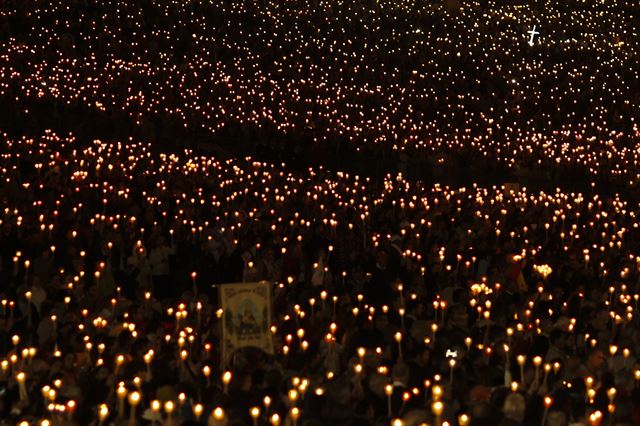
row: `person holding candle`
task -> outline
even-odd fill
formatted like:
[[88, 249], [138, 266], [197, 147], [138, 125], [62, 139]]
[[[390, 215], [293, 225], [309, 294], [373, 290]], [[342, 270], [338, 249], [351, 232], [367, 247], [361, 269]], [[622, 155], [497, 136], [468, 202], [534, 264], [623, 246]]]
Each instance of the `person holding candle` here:
[[368, 296], [366, 300], [370, 305], [377, 307], [387, 304], [389, 300], [393, 300], [394, 296], [393, 283], [397, 277], [396, 273], [388, 266], [388, 256], [387, 251], [381, 248], [376, 252], [374, 265], [371, 272], [371, 280], [366, 284], [367, 288], [366, 295]]

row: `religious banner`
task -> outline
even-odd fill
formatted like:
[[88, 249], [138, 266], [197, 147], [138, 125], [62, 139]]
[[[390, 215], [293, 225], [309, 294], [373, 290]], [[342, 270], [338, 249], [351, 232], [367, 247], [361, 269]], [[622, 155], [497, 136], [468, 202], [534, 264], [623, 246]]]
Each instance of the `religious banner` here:
[[269, 354], [274, 354], [271, 330], [271, 284], [265, 280], [260, 282], [224, 284], [219, 286], [220, 300], [223, 311], [222, 332], [222, 366], [228, 365], [233, 352], [243, 347], [256, 347]]

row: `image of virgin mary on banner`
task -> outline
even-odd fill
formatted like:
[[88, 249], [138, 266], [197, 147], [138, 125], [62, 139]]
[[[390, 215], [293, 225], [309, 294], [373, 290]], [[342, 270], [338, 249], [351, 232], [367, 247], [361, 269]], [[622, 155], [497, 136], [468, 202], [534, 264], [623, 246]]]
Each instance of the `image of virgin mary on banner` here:
[[273, 343], [270, 329], [271, 323], [271, 284], [265, 281], [254, 283], [242, 283], [224, 284], [219, 286], [221, 306], [223, 310], [222, 327], [222, 365], [227, 366], [234, 351], [247, 347], [255, 347], [269, 354], [273, 354]]

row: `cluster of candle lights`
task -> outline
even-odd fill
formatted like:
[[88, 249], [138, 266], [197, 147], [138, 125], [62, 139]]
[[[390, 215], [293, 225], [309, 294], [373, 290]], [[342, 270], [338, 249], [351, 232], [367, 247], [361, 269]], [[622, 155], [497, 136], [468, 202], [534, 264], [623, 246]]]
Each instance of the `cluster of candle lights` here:
[[[214, 364], [220, 347], [205, 337], [223, 324], [225, 312], [207, 296], [200, 269], [184, 273], [191, 300], [169, 300], [158, 312], [172, 327], [138, 355], [145, 369], [130, 377], [125, 366], [135, 361], [133, 353], [117, 353], [100, 336], [117, 330], [137, 342], [145, 339], [145, 323], [138, 322], [114, 276], [115, 253], [134, 253], [136, 259], [147, 259], [151, 236], [165, 235], [172, 245], [247, 247], [248, 259], [243, 261], [242, 280], [269, 279], [277, 296], [295, 293], [300, 277], [267, 274], [258, 262], [267, 249], [262, 239], [248, 240], [254, 227], [270, 237], [276, 263], [300, 245], [307, 244], [314, 229], [322, 228], [328, 241], [322, 258], [307, 259], [308, 271], [327, 273], [333, 279], [308, 298], [279, 307], [269, 328], [276, 343], [276, 362], [293, 369], [295, 358], [313, 352], [327, 358], [320, 375], [295, 370], [279, 405], [268, 396], [246, 413], [253, 425], [299, 424], [311, 399], [321, 399], [346, 375], [358, 390], [370, 376], [382, 377], [385, 418], [394, 426], [404, 424], [392, 403], [396, 391], [383, 347], [356, 349], [348, 369], [341, 339], [351, 319], [374, 323], [377, 317], [399, 317], [388, 343], [398, 363], [407, 362], [407, 343], [417, 339], [405, 326], [416, 302], [425, 305], [422, 344], [435, 348], [446, 331], [452, 302], [441, 287], [425, 293], [424, 277], [455, 281], [469, 294], [464, 306], [483, 336], [470, 336], [423, 386], [402, 390], [402, 408], [419, 402], [435, 426], [471, 424], [472, 413], [453, 409], [452, 394], [473, 351], [488, 365], [499, 360], [510, 392], [540, 396], [543, 426], [554, 405], [555, 392], [575, 386], [559, 378], [566, 368], [562, 362], [518, 351], [526, 340], [547, 334], [547, 320], [571, 315], [567, 301], [558, 298], [553, 279], [568, 269], [590, 280], [575, 293], [580, 301], [590, 302], [592, 288], [601, 289], [608, 320], [605, 333], [584, 332], [589, 318], [569, 317], [562, 331], [576, 337], [576, 352], [605, 347], [608, 360], [628, 380], [604, 389], [595, 374], [584, 377], [584, 421], [594, 426], [619, 412], [619, 402], [640, 384], [636, 342], [623, 339], [638, 323], [640, 254], [637, 205], [618, 195], [603, 197], [593, 193], [510, 191], [500, 187], [421, 185], [398, 175], [376, 180], [315, 167], [303, 174], [252, 160], [222, 160], [189, 152], [158, 154], [151, 144], [132, 140], [80, 146], [72, 135], [61, 136], [49, 131], [37, 137], [1, 137], [0, 177], [7, 192], [0, 221], [22, 236], [35, 236], [55, 259], [74, 255], [73, 267], [55, 270], [63, 310], [49, 315], [54, 344], [49, 351], [36, 347], [32, 307], [41, 304], [42, 284], [34, 281], [38, 253], [22, 241], [3, 273], [16, 291], [1, 300], [6, 350], [0, 354], [0, 379], [16, 390], [20, 407], [43, 401], [40, 425], [64, 424], [75, 419], [82, 403], [62, 395], [67, 383], [57, 378], [39, 388], [35, 361], [65, 358], [58, 332], [63, 319], [80, 338], [86, 368], [107, 368], [114, 381], [106, 401], [90, 408], [99, 426], [115, 420], [134, 424], [149, 410], [154, 425], [177, 426], [188, 410], [193, 419], [224, 422], [230, 415], [225, 406], [208, 404], [202, 389], [229, 396], [234, 378], [232, 366]], [[492, 3], [488, 9], [468, 0], [457, 10], [415, 1], [377, 1], [365, 12], [355, 2], [310, 1], [220, 2], [160, 0], [149, 3], [156, 16], [144, 13], [139, 1], [33, 2], [18, 11], [10, 2], [0, 5], [0, 18], [25, 19], [31, 26], [29, 37], [13, 36], [0, 42], [0, 95], [122, 112], [140, 123], [150, 117], [172, 117], [185, 127], [198, 127], [214, 135], [235, 124], [275, 129], [282, 134], [305, 131], [318, 143], [339, 139], [357, 144], [436, 152], [468, 150], [511, 166], [579, 165], [594, 178], [608, 177], [634, 186], [640, 177], [635, 164], [640, 160], [637, 98], [626, 99], [638, 80], [637, 37], [621, 1], [591, 3], [580, 11], [553, 4], [538, 16], [528, 8]], [[333, 270], [333, 258], [344, 255], [347, 237], [355, 251], [369, 255], [396, 243], [403, 265], [411, 265], [421, 286], [395, 282], [391, 301], [378, 307], [368, 302], [367, 281], [350, 295], [343, 292], [359, 280], [353, 269]], [[172, 348], [180, 378], [194, 374], [201, 390], [162, 401], [148, 390], [162, 347]], [[480, 268], [486, 246], [504, 248], [508, 264], [523, 275], [509, 283]], [[507, 315], [494, 309], [504, 293], [520, 293], [522, 300]], [[144, 291], [139, 304], [148, 314], [159, 302], [153, 289], [141, 281]], [[89, 305], [85, 302], [86, 288], [100, 288], [102, 300]], [[541, 34], [530, 47], [525, 31], [536, 21]], [[608, 402], [602, 411], [595, 397], [604, 390]], [[21, 319], [26, 324], [21, 335], [9, 331]], [[588, 75], [597, 55], [599, 75]], [[400, 229], [387, 226], [389, 211]], [[501, 337], [488, 339], [493, 326]], [[87, 232], [100, 240], [90, 245]], [[541, 107], [550, 99], [555, 108]]]
[[[267, 1], [249, 5], [237, 0], [223, 2], [158, 0], [147, 6], [123, 0], [89, 1], [70, 4], [52, 1], [29, 3], [23, 12], [10, 3], [0, 4], [0, 14], [10, 19], [25, 18], [30, 31], [11, 33], [0, 44], [0, 93], [17, 98], [52, 100], [59, 105], [83, 105], [98, 110], [124, 113], [140, 124], [148, 118], [174, 119], [185, 128], [198, 128], [213, 136], [230, 127], [275, 129], [277, 135], [305, 132], [317, 142], [343, 140], [364, 148], [375, 145], [429, 152], [468, 151], [511, 166], [578, 166], [593, 174], [617, 177], [621, 183], [636, 185], [640, 175], [632, 165], [638, 163], [638, 99], [633, 96], [639, 76], [636, 65], [637, 35], [629, 3], [621, 0], [573, 5], [549, 3], [542, 10], [496, 1], [462, 1], [458, 11], [432, 2], [383, 0], [367, 5], [366, 14], [357, 3], [317, 0]], [[531, 47], [527, 32], [536, 23], [539, 34]]]
[[[399, 233], [403, 242], [402, 259], [415, 265], [420, 276], [431, 273], [468, 282], [468, 310], [480, 325], [495, 321], [494, 299], [508, 289], [508, 283], [493, 281], [491, 276], [476, 277], [480, 255], [473, 246], [484, 240], [508, 248], [510, 263], [523, 266], [529, 288], [518, 290], [527, 297], [514, 311], [504, 331], [504, 340], [493, 342], [470, 337], [464, 338], [465, 351], [479, 350], [487, 360], [503, 358], [505, 372], [516, 363], [520, 376], [505, 384], [515, 392], [543, 392], [545, 414], [553, 406], [550, 385], [564, 367], [561, 362], [514, 352], [518, 340], [542, 334], [545, 320], [535, 311], [540, 304], [555, 301], [551, 283], [558, 259], [547, 254], [550, 244], [605, 290], [611, 336], [618, 336], [638, 321], [637, 304], [640, 297], [633, 282], [639, 275], [637, 209], [618, 196], [608, 199], [558, 190], [554, 193], [510, 192], [497, 188], [436, 186], [426, 189], [399, 176], [388, 176], [381, 184], [354, 176], [311, 169], [303, 176], [248, 159], [220, 161], [187, 152], [169, 155], [152, 153], [151, 146], [142, 143], [112, 144], [96, 141], [89, 149], [77, 150], [75, 140], [49, 132], [35, 139], [5, 140], [8, 149], [2, 157], [2, 179], [9, 185], [60, 192], [51, 205], [37, 197], [28, 204], [6, 204], [1, 221], [24, 232], [38, 234], [56, 254], [53, 243], [61, 239], [77, 244], [79, 260], [93, 254], [78, 236], [85, 228], [114, 239], [102, 241], [96, 273], [82, 268], [73, 272], [58, 270], [65, 307], [78, 306], [75, 327], [82, 338], [88, 364], [105, 367], [110, 348], [97, 338], [104, 331], [117, 329], [139, 340], [142, 330], [121, 303], [123, 289], [117, 285], [103, 301], [103, 310], [85, 308], [78, 286], [100, 287], [112, 273], [113, 253], [123, 241], [113, 233], [129, 232], [133, 252], [146, 253], [146, 236], [160, 231], [173, 239], [198, 242], [224, 238], [232, 247], [238, 245], [256, 220], [276, 237], [275, 256], [284, 257], [293, 243], [304, 242], [309, 229], [323, 225], [333, 242], [326, 252], [333, 255], [342, 235], [354, 235], [364, 251], [386, 246], [394, 237], [382, 230], [379, 218], [387, 210], [401, 212], [406, 219]], [[431, 302], [414, 286], [397, 282], [395, 302], [376, 307], [368, 304], [366, 286], [348, 301], [328, 287], [306, 300], [301, 300], [277, 313], [270, 331], [279, 342], [276, 356], [284, 363], [317, 346], [309, 337], [317, 313], [330, 318], [321, 344], [328, 359], [342, 350], [338, 341], [346, 314], [372, 321], [378, 316], [399, 314], [399, 328], [392, 334], [398, 361], [403, 363], [407, 332], [404, 322], [411, 302], [420, 301], [434, 309], [426, 325], [424, 344], [435, 345], [451, 305], [437, 292]], [[203, 331], [224, 319], [224, 312], [198, 293], [200, 274], [192, 270], [186, 280], [194, 299], [169, 303], [163, 313], [174, 325], [161, 340], [174, 348], [182, 375], [195, 365], [208, 389], [219, 385], [221, 393], [228, 394], [233, 371], [220, 371], [207, 360], [220, 349], [202, 338]], [[224, 419], [224, 407], [209, 407], [195, 395], [180, 394], [177, 400], [160, 402], [143, 393], [141, 384], [150, 382], [158, 348], [150, 347], [141, 356], [147, 370], [135, 377], [123, 377], [124, 366], [132, 361], [131, 354], [121, 353], [113, 357], [114, 399], [94, 408], [101, 423], [112, 417], [136, 419], [139, 404], [151, 410], [159, 423], [175, 424], [188, 403], [197, 419], [204, 415]], [[294, 424], [305, 414], [299, 403], [309, 391], [318, 398], [342, 374], [353, 374], [359, 381], [372, 373], [365, 365], [365, 356], [383, 357], [383, 349], [357, 349], [354, 369], [343, 372], [329, 363], [322, 377], [297, 377], [287, 393], [288, 411], [272, 412], [267, 402], [249, 413], [255, 423], [279, 424], [286, 418]], [[16, 384], [20, 401], [33, 401], [37, 396], [29, 386], [33, 359], [65, 356], [56, 343], [53, 352], [44, 354], [33, 345], [27, 335], [6, 336], [12, 344], [1, 361], [2, 377]], [[464, 358], [447, 358], [445, 374], [433, 376], [423, 388], [407, 389], [402, 396], [404, 403], [423, 398], [437, 424], [468, 424], [469, 413], [449, 416], [444, 390], [456, 386], [456, 370], [465, 364]], [[2, 317], [11, 323], [25, 312], [15, 307], [34, 302], [39, 289], [33, 282], [33, 253], [25, 249], [14, 254], [12, 280], [21, 289], [16, 297], [1, 300]], [[609, 344], [610, 359], [620, 359], [633, 384], [640, 380], [640, 370], [635, 365], [636, 348], [598, 341], [598, 335], [583, 334], [586, 349]], [[58, 399], [62, 381], [41, 388], [48, 407], [46, 420], [54, 423], [75, 415], [76, 401]], [[13, 173], [19, 159], [55, 167], [58, 178], [69, 183], [67, 188], [53, 186], [37, 171], [26, 181]], [[145, 224], [119, 203], [129, 197], [139, 198], [162, 219]], [[465, 247], [454, 253], [441, 229], [446, 223], [459, 228], [466, 241]], [[274, 292], [287, 292], [298, 285], [295, 276], [274, 280]], [[342, 286], [352, 280], [351, 272], [330, 270], [331, 263], [324, 262], [323, 271], [333, 274]], [[252, 274], [263, 247], [257, 243], [253, 259], [246, 261], [245, 273]], [[596, 390], [594, 377], [587, 378], [585, 401], [593, 403]], [[566, 311], [566, 303], [549, 307], [544, 314], [554, 318]], [[570, 317], [563, 330], [569, 334], [585, 325]], [[618, 390], [609, 388], [609, 413], [615, 413]], [[392, 384], [385, 386], [390, 420], [398, 425], [391, 408]], [[94, 194], [105, 200], [92, 209], [81, 201]], [[155, 303], [153, 291], [145, 291], [140, 301], [144, 307]], [[382, 364], [372, 372], [388, 378], [391, 370]], [[69, 229], [58, 229], [62, 217], [73, 216]], [[177, 190], [176, 179], [197, 183]], [[55, 336], [60, 314], [50, 316]], [[525, 372], [532, 365], [535, 377], [528, 382]], [[29, 330], [34, 328], [29, 309], [25, 314]], [[588, 418], [599, 420], [605, 414], [593, 412]], [[318, 268], [320, 263], [314, 260], [309, 267]], [[142, 178], [152, 185], [139, 186]], [[190, 215], [196, 205], [200, 214]]]

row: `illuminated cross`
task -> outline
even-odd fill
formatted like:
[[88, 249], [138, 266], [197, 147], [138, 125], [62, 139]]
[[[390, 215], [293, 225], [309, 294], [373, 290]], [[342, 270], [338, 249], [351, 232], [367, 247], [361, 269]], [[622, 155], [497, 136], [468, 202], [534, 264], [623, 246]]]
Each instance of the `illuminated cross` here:
[[529, 45], [532, 46], [534, 45], [534, 37], [540, 33], [536, 31], [536, 26], [534, 25], [533, 29], [530, 31], [527, 32], [531, 35], [530, 36]]

